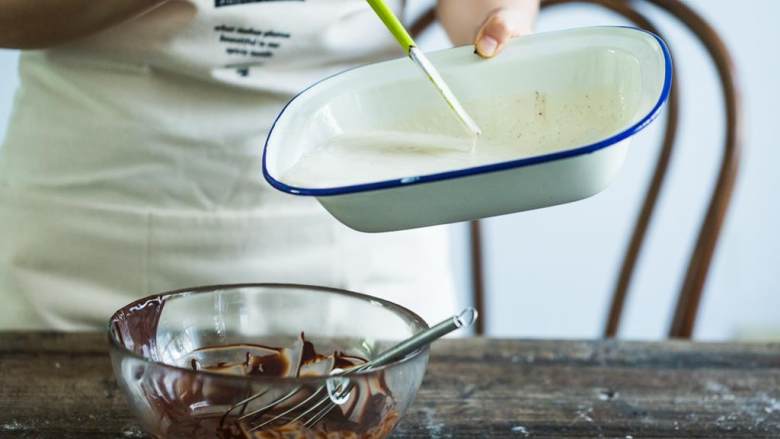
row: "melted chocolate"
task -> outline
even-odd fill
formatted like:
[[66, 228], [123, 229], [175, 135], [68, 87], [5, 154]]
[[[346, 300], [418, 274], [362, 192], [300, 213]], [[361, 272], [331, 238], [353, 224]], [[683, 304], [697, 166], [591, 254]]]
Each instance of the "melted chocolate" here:
[[[308, 428], [297, 422], [265, 428], [259, 431], [249, 432], [250, 427], [287, 409], [291, 405], [281, 405], [275, 410], [246, 424], [238, 423], [238, 412], [223, 419], [224, 415], [236, 401], [246, 398], [257, 392], [257, 383], [228, 380], [195, 372], [203, 370], [223, 374], [246, 376], [289, 377], [327, 375], [335, 368], [346, 369], [365, 363], [365, 359], [337, 351], [327, 356], [318, 353], [314, 345], [302, 335], [293, 346], [284, 348], [250, 344], [223, 345], [201, 348], [190, 353], [180, 364], [192, 370], [187, 371], [151, 366], [134, 365], [129, 385], [136, 396], [144, 399], [156, 418], [146, 422], [155, 422], [154, 431], [161, 438], [255, 439], [285, 437], [296, 438], [359, 438], [378, 439], [388, 436], [399, 418], [392, 395], [381, 373], [350, 378], [354, 386], [349, 399], [344, 405], [336, 406], [315, 426]], [[160, 361], [156, 338], [158, 322], [165, 302], [165, 296], [139, 301], [114, 315], [111, 322], [112, 334], [119, 344], [146, 358]], [[240, 361], [218, 361], [207, 365], [208, 352], [219, 350], [234, 352]], [[292, 400], [300, 402], [312, 393], [316, 386], [304, 386]]]
[[[336, 406], [315, 426], [308, 428], [299, 423], [273, 426], [249, 433], [251, 426], [261, 423], [303, 401], [313, 393], [316, 386], [305, 386], [286, 403], [256, 419], [239, 422], [237, 414], [232, 414], [222, 421], [222, 416], [236, 400], [236, 389], [222, 388], [219, 383], [211, 384], [197, 375], [184, 375], [176, 379], [171, 392], [160, 392], [166, 377], [160, 376], [157, 381], [159, 385], [148, 389], [147, 397], [152, 401], [164, 418], [160, 423], [167, 437], [180, 437], [234, 439], [252, 439], [278, 437], [342, 437], [381, 438], [386, 436], [398, 420], [394, 401], [382, 375], [352, 377], [354, 386], [348, 401], [343, 406]], [[291, 348], [282, 348], [259, 345], [228, 345], [201, 348], [191, 353], [188, 363], [193, 370], [244, 376], [287, 377], [298, 377], [305, 370], [318, 370], [317, 375], [328, 375], [335, 368], [347, 369], [365, 363], [365, 359], [337, 351], [328, 356], [317, 353], [313, 343], [305, 340], [302, 335]], [[220, 361], [213, 364], [205, 364], [193, 357], [205, 358], [211, 351], [224, 352], [226, 348], [245, 352], [242, 361], [230, 362]], [[195, 406], [216, 408], [203, 414], [194, 414], [190, 409]], [[273, 353], [266, 355], [253, 355], [256, 351]], [[243, 389], [249, 394], [241, 395], [242, 399], [253, 394], [247, 389]], [[159, 398], [160, 393], [166, 397]]]
[[165, 300], [161, 295], [150, 298], [142, 299], [131, 304], [116, 313], [111, 320], [112, 333], [120, 345], [138, 354], [158, 361], [156, 339], [157, 328]]

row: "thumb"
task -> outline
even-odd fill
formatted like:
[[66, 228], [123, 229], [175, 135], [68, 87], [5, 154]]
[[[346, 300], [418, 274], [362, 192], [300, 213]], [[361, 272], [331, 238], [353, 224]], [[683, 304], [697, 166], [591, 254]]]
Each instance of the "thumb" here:
[[520, 10], [511, 8], [502, 8], [496, 10], [488, 16], [479, 31], [475, 40], [476, 53], [485, 58], [490, 58], [500, 53], [504, 46], [512, 37], [528, 33], [531, 31], [533, 18], [528, 16]]

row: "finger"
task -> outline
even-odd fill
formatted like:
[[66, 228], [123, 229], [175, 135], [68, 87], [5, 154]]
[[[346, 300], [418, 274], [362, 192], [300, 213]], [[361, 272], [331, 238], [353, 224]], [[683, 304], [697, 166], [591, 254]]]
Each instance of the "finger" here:
[[530, 32], [532, 20], [520, 11], [515, 9], [499, 9], [490, 15], [483, 24], [477, 35], [475, 43], [477, 53], [481, 56], [486, 58], [490, 58], [498, 54], [503, 48], [510, 38]]

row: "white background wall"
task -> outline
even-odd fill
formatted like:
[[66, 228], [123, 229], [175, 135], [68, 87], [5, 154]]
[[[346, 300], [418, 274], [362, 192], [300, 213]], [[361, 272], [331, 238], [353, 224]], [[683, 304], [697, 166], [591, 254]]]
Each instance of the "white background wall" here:
[[[594, 337], [599, 334], [623, 252], [660, 145], [661, 119], [638, 137], [620, 177], [608, 190], [591, 199], [565, 206], [491, 219], [485, 222], [488, 293], [488, 328], [491, 335], [535, 337]], [[734, 200], [706, 288], [696, 335], [700, 339], [726, 339], [738, 337], [763, 337], [780, 333], [780, 273], [776, 259], [780, 250], [780, 197], [775, 192], [780, 186], [780, 153], [775, 136], [780, 88], [780, 60], [775, 46], [780, 39], [780, 29], [775, 22], [780, 13], [780, 1], [754, 0], [745, 3], [726, 0], [691, 0], [687, 1], [717, 27], [732, 50], [742, 86], [745, 115], [745, 153]], [[713, 181], [720, 154], [723, 118], [714, 72], [699, 45], [673, 21], [653, 9], [646, 10], [668, 36], [680, 74], [676, 80], [682, 89], [682, 114], [679, 141], [657, 215], [653, 221], [628, 304], [622, 336], [630, 338], [660, 338], [665, 334], [672, 306]], [[572, 6], [545, 13], [539, 24], [539, 31], [594, 24], [625, 24], [621, 19], [592, 7]], [[4, 131], [16, 82], [17, 52], [0, 50], [0, 139]], [[426, 49], [444, 47], [447, 43], [441, 30], [434, 29], [421, 43]], [[453, 235], [461, 248], [465, 250], [464, 226], [453, 226]], [[463, 291], [467, 289], [468, 276], [464, 273], [465, 251], [461, 251], [459, 261]], [[414, 7], [423, 8], [430, 0], [416, 0]]]

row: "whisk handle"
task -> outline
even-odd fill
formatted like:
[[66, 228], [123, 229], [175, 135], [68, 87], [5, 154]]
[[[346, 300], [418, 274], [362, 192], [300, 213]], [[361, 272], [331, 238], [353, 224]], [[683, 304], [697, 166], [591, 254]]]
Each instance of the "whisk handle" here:
[[420, 332], [380, 354], [365, 365], [370, 368], [384, 365], [401, 358], [418, 349], [429, 344], [438, 339], [458, 329], [470, 326], [477, 318], [477, 311], [473, 308], [466, 308], [462, 312], [443, 321], [426, 330]]

